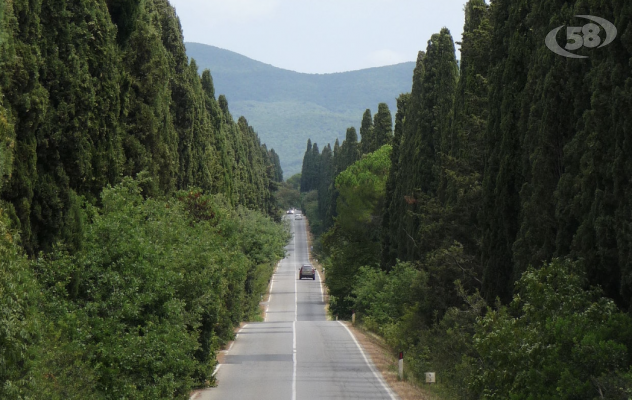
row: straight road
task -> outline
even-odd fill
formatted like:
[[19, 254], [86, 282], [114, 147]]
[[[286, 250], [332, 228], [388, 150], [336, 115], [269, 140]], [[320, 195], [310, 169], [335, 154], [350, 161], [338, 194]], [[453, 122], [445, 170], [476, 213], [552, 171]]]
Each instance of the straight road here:
[[201, 392], [194, 396], [194, 400], [226, 400], [230, 399], [257, 400], [375, 399], [398, 399], [369, 361], [348, 329], [341, 322], [327, 321], [321, 281], [317, 274], [316, 280], [298, 280], [298, 268], [305, 263], [309, 263], [305, 220], [297, 220], [289, 214], [294, 238], [287, 247], [288, 255], [279, 265], [272, 281], [272, 289], [265, 322], [245, 325], [217, 371], [218, 386]]

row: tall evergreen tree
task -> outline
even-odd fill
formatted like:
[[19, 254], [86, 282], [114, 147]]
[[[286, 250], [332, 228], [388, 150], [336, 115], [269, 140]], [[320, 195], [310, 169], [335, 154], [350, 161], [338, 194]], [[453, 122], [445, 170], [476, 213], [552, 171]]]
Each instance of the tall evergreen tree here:
[[232, 149], [227, 136], [226, 127], [218, 101], [215, 98], [215, 91], [212, 77], [208, 69], [203, 71], [201, 79], [202, 88], [204, 95], [204, 102], [208, 115], [213, 126], [213, 135], [211, 139], [220, 159], [219, 161], [222, 171], [223, 180], [217, 183], [214, 189], [219, 193], [225, 193], [229, 199], [232, 199], [234, 190], [233, 165], [234, 160], [231, 156]]
[[380, 148], [386, 144], [390, 144], [393, 137], [393, 125], [392, 116], [387, 104], [385, 103], [380, 103], [378, 107], [378, 112], [374, 115], [373, 126], [372, 142], [369, 147], [369, 151], [372, 152]]
[[333, 162], [335, 170], [336, 175], [337, 174], [341, 167], [341, 156], [342, 156], [341, 152], [341, 148], [338, 137], [336, 139], [333, 150]]
[[336, 205], [339, 194], [337, 189], [335, 186], [335, 180], [339, 173], [341, 172], [343, 163], [343, 149], [340, 145], [338, 139], [336, 139], [333, 151], [333, 157], [332, 176], [329, 189], [328, 188], [329, 198], [329, 206], [324, 224], [328, 229], [332, 226], [337, 215]]
[[317, 190], [319, 186], [319, 183], [321, 179], [320, 172], [321, 154], [317, 143], [314, 143], [312, 147], [311, 165], [311, 169], [309, 170], [308, 181], [309, 179], [308, 187], [312, 190]]
[[361, 144], [358, 142], [358, 138], [356, 130], [353, 126], [347, 129], [347, 130], [345, 139], [341, 147], [341, 157], [340, 168], [337, 173], [340, 173], [346, 169], [360, 158], [361, 152], [360, 148]]
[[126, 162], [123, 170], [126, 175], [133, 176], [145, 170], [154, 180], [154, 186], [146, 189], [150, 195], [173, 192], [176, 187], [177, 164], [172, 162], [173, 155], [177, 155], [178, 134], [175, 129], [170, 111], [171, 96], [170, 85], [171, 74], [168, 54], [162, 42], [162, 28], [149, 4], [143, 4], [143, 12], [136, 23], [136, 28], [127, 38], [128, 45], [124, 54], [124, 62], [129, 75], [125, 86], [128, 93], [128, 105], [123, 121], [127, 134], [123, 140]]
[[408, 214], [412, 208], [413, 202], [412, 194], [415, 188], [413, 176], [415, 173], [414, 162], [417, 155], [417, 151], [414, 146], [416, 131], [416, 125], [420, 118], [419, 114], [421, 109], [423, 80], [425, 75], [424, 52], [419, 52], [413, 75], [412, 91], [405, 112], [402, 128], [402, 135], [399, 145], [399, 159], [393, 167], [397, 166], [398, 179], [394, 189], [393, 198], [389, 207], [390, 222], [393, 235], [391, 239], [392, 250], [400, 260], [410, 260], [408, 254], [416, 245], [412, 232], [412, 220]]
[[312, 144], [311, 139], [308, 139], [306, 152], [305, 153], [303, 159], [301, 175], [301, 181], [300, 186], [301, 192], [308, 192], [312, 189], [310, 185], [311, 176], [312, 172], [313, 164], [312, 160], [313, 160]]
[[274, 149], [271, 149], [269, 155], [274, 171], [273, 177], [274, 181], [279, 183], [283, 182], [283, 171], [281, 167], [279, 155], [276, 153]]
[[335, 175], [334, 156], [330, 145], [328, 144], [323, 150], [320, 156], [319, 164], [318, 183], [318, 207], [319, 217], [323, 225], [323, 230], [327, 230], [333, 221], [328, 218], [328, 214], [330, 205], [333, 186], [333, 179], [335, 179]]
[[420, 229], [424, 228], [421, 221], [425, 213], [430, 212], [427, 208], [433, 208], [440, 182], [442, 145], [445, 137], [450, 135], [450, 122], [458, 74], [453, 41], [449, 31], [445, 28], [431, 37], [425, 54], [420, 53], [418, 64], [414, 74], [410, 104], [403, 129], [399, 167], [400, 179], [395, 190], [395, 199], [400, 204], [395, 214], [401, 215], [398, 225], [399, 236], [397, 254], [401, 260], [413, 260], [419, 258], [433, 246], [427, 238], [420, 242]]
[[403, 94], [398, 97], [397, 102], [398, 108], [396, 116], [394, 135], [392, 143], [391, 166], [386, 183], [385, 194], [385, 206], [382, 229], [382, 268], [388, 270], [395, 265], [397, 257], [397, 249], [393, 241], [397, 236], [398, 222], [395, 214], [397, 211], [397, 203], [395, 200], [395, 192], [399, 179], [400, 146], [402, 141], [404, 121], [410, 101], [411, 94]]
[[364, 114], [362, 119], [360, 131], [361, 141], [361, 153], [366, 154], [370, 153], [370, 149], [372, 148], [372, 144], [374, 140], [373, 129], [373, 122], [371, 110], [367, 109]]

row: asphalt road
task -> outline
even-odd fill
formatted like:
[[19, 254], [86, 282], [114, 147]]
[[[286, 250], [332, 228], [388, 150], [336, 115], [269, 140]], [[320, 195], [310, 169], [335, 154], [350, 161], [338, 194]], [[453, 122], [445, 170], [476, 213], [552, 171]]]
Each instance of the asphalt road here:
[[362, 399], [398, 399], [369, 361], [352, 335], [344, 325], [335, 321], [327, 321], [320, 278], [298, 280], [298, 268], [304, 263], [309, 263], [307, 241], [304, 220], [297, 220], [291, 215], [291, 222], [294, 238], [287, 247], [288, 257], [280, 262], [272, 281], [272, 289], [265, 322], [247, 324], [238, 334], [236, 339], [216, 373], [218, 386], [201, 392], [194, 396], [194, 400], [269, 400]]

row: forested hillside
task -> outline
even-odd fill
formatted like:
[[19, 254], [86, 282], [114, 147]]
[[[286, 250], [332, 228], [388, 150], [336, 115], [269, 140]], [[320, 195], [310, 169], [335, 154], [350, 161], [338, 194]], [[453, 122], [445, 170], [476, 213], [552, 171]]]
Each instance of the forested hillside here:
[[246, 319], [258, 318], [260, 296], [264, 293], [276, 262], [283, 257], [288, 234], [280, 223], [274, 194], [283, 177], [277, 152], [264, 146], [245, 118], [233, 119], [225, 96], [216, 97], [212, 77], [187, 58], [179, 21], [167, 0], [49, 1], [14, 0], [0, 2], [0, 327], [0, 399], [187, 399], [192, 388], [211, 385], [218, 347], [233, 337], [233, 328]]
[[[349, 317], [353, 309], [364, 326], [384, 336], [393, 349], [404, 351], [407, 370], [420, 379], [426, 371], [436, 371], [450, 397], [472, 399], [629, 399], [632, 394], [632, 286], [630, 218], [631, 169], [630, 124], [632, 7], [625, 1], [561, 2], [469, 0], [467, 4], [460, 65], [456, 63], [454, 41], [447, 28], [432, 36], [424, 52], [420, 52], [410, 92], [399, 97], [393, 134], [383, 132], [387, 116], [364, 114], [360, 144], [355, 130], [348, 130], [346, 140], [320, 152], [316, 143], [308, 142], [302, 173], [303, 207], [320, 238], [315, 246], [326, 267], [332, 314]], [[598, 15], [615, 23], [620, 35], [610, 46], [595, 50], [580, 49], [591, 57], [583, 60], [562, 58], [545, 47], [545, 36], [558, 25], [576, 26], [575, 15]]]
[[337, 137], [344, 139], [344, 129], [356, 122], [356, 114], [380, 102], [384, 102], [394, 109], [397, 96], [408, 89], [414, 66], [414, 62], [347, 72], [328, 74], [305, 74], [274, 67], [216, 47], [195, 43], [186, 43], [187, 54], [198, 61], [199, 66], [212, 70], [218, 92], [225, 94], [231, 99], [232, 108], [255, 124], [261, 136], [279, 152], [284, 170], [290, 176], [301, 171], [301, 157], [305, 140], [309, 137], [315, 141], [333, 140]]

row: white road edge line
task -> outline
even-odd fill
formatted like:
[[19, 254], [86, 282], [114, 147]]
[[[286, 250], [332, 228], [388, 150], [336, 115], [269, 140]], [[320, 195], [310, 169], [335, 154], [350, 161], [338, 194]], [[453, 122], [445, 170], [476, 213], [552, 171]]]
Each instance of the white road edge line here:
[[[239, 332], [248, 326], [248, 324], [246, 324], [241, 328], [239, 329], [237, 334], [235, 336], [235, 340], [232, 341], [228, 349], [223, 352], [228, 353], [232, 348], [239, 335]], [[218, 363], [214, 370], [213, 375], [214, 376], [216, 375], [220, 368], [223, 364]]]
[[222, 365], [223, 364], [220, 364], [218, 363], [214, 370], [213, 375], [213, 376], [216, 375]]
[[322, 278], [320, 272], [317, 271], [317, 273], [319, 277], [319, 283], [321, 295], [321, 302], [324, 303], [324, 298], [323, 283]]
[[359, 343], [349, 328], [344, 324], [340, 321], [336, 321], [345, 328], [355, 343], [357, 347], [361, 353], [367, 365], [370, 369], [376, 378], [382, 386], [386, 391], [392, 400], [398, 400], [399, 398], [395, 395], [391, 389], [386, 383], [381, 375], [374, 366], [372, 362], [368, 359], [364, 351]]
[[[267, 321], [268, 318], [269, 308], [271, 302], [274, 282], [274, 273], [273, 275], [273, 279], [271, 279], [271, 282], [269, 291], [268, 302], [266, 306], [264, 322]], [[276, 275], [276, 270], [275, 273]]]

